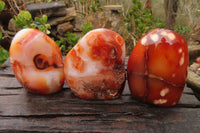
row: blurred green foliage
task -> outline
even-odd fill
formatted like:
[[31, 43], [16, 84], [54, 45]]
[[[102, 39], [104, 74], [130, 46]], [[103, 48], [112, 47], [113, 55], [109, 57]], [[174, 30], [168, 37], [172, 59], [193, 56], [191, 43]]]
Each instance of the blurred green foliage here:
[[178, 24], [177, 23], [174, 27], [176, 32], [179, 34], [188, 34], [191, 30], [189, 27]]
[[[0, 67], [4, 62], [5, 61], [6, 61], [9, 56], [9, 52], [8, 51], [4, 49], [0, 46]], [[2, 1], [0, 0], [0, 12], [2, 12], [4, 10], [5, 6], [5, 5], [4, 1]], [[4, 39], [3, 38], [3, 33], [0, 32], [0, 40]]]
[[45, 15], [43, 15], [42, 18], [36, 17], [35, 18], [35, 22], [36, 20], [35, 24], [38, 29], [43, 32], [47, 34], [50, 34], [50, 31], [47, 29], [51, 29], [51, 28], [50, 24], [47, 24], [48, 17]]
[[0, 31], [0, 40], [2, 40], [3, 36], [3, 35]]
[[82, 33], [82, 35], [84, 35], [90, 31], [94, 29], [93, 24], [90, 22], [86, 23], [84, 23], [81, 29]]
[[[4, 1], [0, 1], [0, 12], [2, 12], [5, 7], [5, 2]], [[3, 35], [0, 31], [0, 41], [3, 37]]]
[[[70, 51], [78, 42], [81, 38], [77, 37], [78, 36], [74, 33], [67, 32], [65, 35], [65, 38], [62, 38], [58, 40], [56, 40], [56, 42], [60, 49], [63, 54], [64, 52], [64, 54]], [[90, 31], [94, 29], [92, 23], [88, 22], [90, 23], [84, 23], [81, 29], [82, 33], [81, 31], [81, 34], [84, 35]]]
[[56, 43], [59, 47], [62, 52], [62, 53], [66, 53], [70, 51], [77, 43], [79, 39], [76, 35], [76, 34], [68, 32], [65, 34], [65, 37], [67, 38], [61, 38], [60, 40], [56, 40]]
[[128, 23], [128, 25], [127, 30], [131, 33], [132, 33], [136, 40], [138, 40], [146, 33], [151, 30], [155, 28], [163, 28], [165, 27], [165, 23], [162, 21], [154, 18], [147, 7], [146, 9], [143, 8], [143, 4], [138, 0], [132, 0], [132, 4], [133, 4], [131, 8], [128, 13], [128, 17], [126, 18], [124, 18], [124, 22]]
[[5, 7], [5, 2], [0, 0], [0, 12], [2, 12]]
[[15, 25], [16, 27], [21, 28], [36, 28], [33, 26], [35, 26], [33, 22], [32, 21], [32, 14], [31, 16], [30, 12], [26, 11], [20, 11], [18, 15], [13, 17], [15, 18], [13, 19], [12, 20], [12, 21]]
[[0, 47], [0, 67], [4, 62], [5, 61], [6, 61], [9, 56], [9, 52], [6, 50]]
[[[101, 5], [102, 6], [100, 2], [98, 1], [100, 0], [80, 0], [80, 4], [86, 8], [82, 10], [88, 11], [87, 12], [87, 14], [90, 14], [91, 12], [95, 12], [103, 10], [101, 9]], [[77, 2], [79, 1], [74, 1]]]
[[15, 25], [16, 27], [21, 28], [34, 28], [39, 30], [47, 34], [50, 34], [49, 28], [50, 30], [51, 28], [50, 24], [47, 24], [48, 17], [45, 15], [43, 15], [40, 19], [39, 17], [35, 17], [34, 21], [32, 18], [32, 16], [29, 11], [22, 11], [24, 10], [20, 11], [18, 15], [17, 16], [13, 16], [15, 17], [11, 20]]

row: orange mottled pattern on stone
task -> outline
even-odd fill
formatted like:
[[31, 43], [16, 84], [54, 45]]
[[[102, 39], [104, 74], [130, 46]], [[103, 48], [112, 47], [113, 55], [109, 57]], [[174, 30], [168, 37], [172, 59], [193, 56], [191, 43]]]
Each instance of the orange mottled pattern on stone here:
[[185, 40], [181, 36], [174, 32], [170, 30], [162, 29], [154, 29], [142, 37], [138, 42], [132, 51], [130, 55], [127, 68], [128, 80], [131, 92], [136, 99], [153, 104], [160, 106], [172, 106], [178, 103], [182, 93], [186, 81], [187, 75], [187, 69], [189, 61], [187, 44]]

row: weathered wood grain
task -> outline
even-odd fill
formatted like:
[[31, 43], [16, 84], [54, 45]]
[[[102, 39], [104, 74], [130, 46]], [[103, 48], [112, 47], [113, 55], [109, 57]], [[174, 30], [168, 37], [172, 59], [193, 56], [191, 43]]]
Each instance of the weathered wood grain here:
[[200, 129], [200, 104], [194, 95], [191, 89], [186, 86], [180, 101], [176, 106], [167, 108], [157, 107], [150, 105], [141, 103], [133, 99], [130, 93], [127, 83], [122, 95], [119, 99], [111, 100], [83, 100], [73, 95], [67, 84], [63, 88], [61, 91], [55, 94], [47, 95], [40, 95], [28, 93], [17, 81], [12, 72], [10, 65], [7, 63], [2, 71], [0, 69], [0, 132], [49, 132], [115, 132], [120, 133], [124, 132], [159, 133], [189, 133], [187, 132], [199, 133]]
[[[30, 12], [32, 16], [37, 17], [35, 16], [41, 17], [41, 12], [49, 17], [56, 16], [62, 16], [66, 15], [66, 12], [63, 11], [65, 11], [67, 6], [64, 1], [56, 1], [54, 2], [47, 2], [34, 4], [30, 4], [26, 5], [27, 10]], [[59, 14], [56, 14], [57, 13]]]

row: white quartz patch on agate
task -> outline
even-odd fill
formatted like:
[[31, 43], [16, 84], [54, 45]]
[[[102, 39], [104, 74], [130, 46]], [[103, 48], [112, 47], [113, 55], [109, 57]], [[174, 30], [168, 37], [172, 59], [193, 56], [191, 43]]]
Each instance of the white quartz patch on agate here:
[[159, 100], [154, 100], [153, 102], [155, 105], [159, 104], [163, 104], [167, 103], [167, 99], [157, 99]]
[[59, 70], [54, 71], [56, 70], [52, 71], [49, 71], [44, 74], [44, 78], [46, 79], [46, 83], [48, 87], [50, 92], [53, 93], [51, 92], [55, 92], [55, 88], [59, 88], [57, 87], [61, 86], [60, 80], [61, 82], [61, 76], [62, 78], [64, 74], [58, 71]]
[[162, 31], [161, 34], [162, 35], [167, 37], [168, 39], [173, 40], [175, 39], [175, 35], [173, 33], [169, 33], [165, 31]]
[[105, 69], [105, 68], [101, 63], [100, 61], [94, 61], [88, 56], [87, 52], [91, 47], [87, 45], [85, 38], [82, 38], [78, 44], [76, 44], [75, 48], [74, 46], [74, 50], [77, 51], [78, 47], [78, 45], [79, 45], [84, 48], [84, 50], [81, 54], [77, 52], [76, 51], [77, 56], [79, 56], [80, 57], [83, 62], [84, 60], [84, 69], [85, 67], [84, 71], [81, 72], [72, 66], [72, 64], [73, 60], [68, 59], [67, 62], [67, 67], [69, 67], [66, 71], [65, 69], [65, 73], [70, 76], [77, 77], [93, 76], [97, 74], [95, 73], [98, 73], [101, 69]]
[[159, 39], [159, 35], [157, 34], [152, 34], [151, 36], [150, 34], [150, 39], [151, 37], [152, 41], [157, 42]]
[[161, 90], [160, 94], [162, 97], [166, 96], [169, 92], [169, 88], [165, 88]]
[[[61, 70], [63, 69], [58, 70], [46, 71], [35, 71], [31, 68], [27, 68], [29, 69], [24, 70], [23, 75], [30, 75], [26, 77], [26, 80], [29, 81], [29, 86], [32, 86], [34, 88], [38, 88], [38, 86], [43, 86], [40, 84], [44, 83], [46, 87], [46, 91], [49, 93], [52, 93], [57, 92], [58, 89], [55, 88], [58, 88], [63, 84], [61, 83], [62, 79], [60, 78], [64, 77], [64, 75]], [[45, 89], [44, 87], [43, 89]]]
[[71, 65], [73, 61], [69, 59], [68, 61], [67, 59], [67, 64], [66, 64], [68, 68], [65, 72], [67, 75], [75, 77], [79, 77], [92, 76], [96, 75], [100, 70], [105, 68], [101, 63], [100, 61], [96, 61], [94, 62], [89, 58], [83, 58], [79, 57], [84, 61], [84, 68], [85, 68], [83, 72], [81, 72], [77, 69], [75, 68]]
[[[165, 41], [171, 45], [172, 45], [172, 41], [175, 41], [175, 34], [170, 32], [169, 30], [165, 30], [161, 29], [159, 32], [155, 33], [150, 31], [151, 32], [147, 33], [147, 36], [143, 37], [141, 40], [141, 44], [144, 45], [153, 45], [155, 42], [156, 46], [161, 43], [162, 38], [165, 38]], [[152, 42], [153, 43], [148, 43], [148, 41]]]
[[175, 39], [175, 35], [172, 33], [168, 33], [168, 37], [170, 40], [174, 40]]
[[181, 67], [184, 63], [185, 54], [183, 52], [182, 55], [179, 61], [179, 64]]
[[181, 47], [178, 51], [178, 53], [182, 53], [183, 51]]
[[145, 45], [147, 41], [147, 38], [145, 36], [143, 39], [142, 37], [141, 44], [144, 45]]

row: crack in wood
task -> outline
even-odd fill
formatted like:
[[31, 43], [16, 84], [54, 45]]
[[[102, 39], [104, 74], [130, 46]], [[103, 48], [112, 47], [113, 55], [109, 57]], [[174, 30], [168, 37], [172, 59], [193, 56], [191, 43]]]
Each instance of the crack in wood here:
[[[65, 117], [85, 117], [87, 118], [92, 117], [96, 118], [98, 117], [100, 119], [104, 119], [106, 118], [111, 119], [117, 117], [123, 116], [123, 117], [127, 116], [129, 117], [148, 118], [152, 118], [156, 116], [153, 114], [148, 113], [150, 112], [146, 112], [140, 111], [139, 110], [135, 112], [114, 112], [106, 113], [108, 112], [100, 113], [102, 112], [96, 113], [87, 113], [79, 114], [81, 113], [76, 114], [72, 113], [66, 114], [50, 114], [34, 115], [0, 115], [0, 117], [5, 118], [3, 119], [17, 118], [34, 119], [32, 118], [37, 119], [46, 119], [50, 118]], [[119, 121], [123, 121], [125, 120], [121, 120]], [[82, 120], [84, 120], [83, 118]]]
[[194, 96], [194, 93], [192, 92], [183, 92], [183, 94], [191, 95]]
[[15, 75], [13, 74], [0, 74], [0, 77], [8, 77], [15, 78]]
[[27, 118], [25, 119], [29, 118], [27, 119], [37, 118], [41, 119], [42, 118], [49, 118], [64, 117], [76, 117], [74, 116], [78, 117], [76, 116], [80, 117], [84, 117], [95, 116], [99, 116], [102, 114], [98, 113], [90, 113], [80, 114], [76, 113], [78, 114], [68, 113], [70, 114], [48, 114], [34, 115], [0, 115], [0, 117], [5, 118], [9, 118], [7, 119], [14, 118]]
[[175, 106], [177, 108], [200, 108], [200, 104], [184, 104], [180, 103]]
[[12, 90], [19, 89], [23, 89], [23, 87], [4, 87], [4, 89]]
[[42, 133], [40, 132], [45, 133], [55, 133], [55, 131], [48, 131], [50, 130], [46, 131], [42, 131], [32, 130], [28, 129], [30, 130], [26, 129], [0, 129], [0, 132], [3, 133]]
[[21, 95], [19, 94], [0, 94], [0, 96], [10, 96], [17, 95]]

